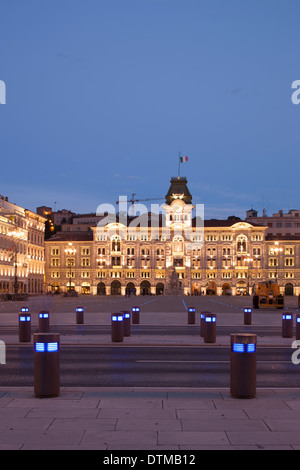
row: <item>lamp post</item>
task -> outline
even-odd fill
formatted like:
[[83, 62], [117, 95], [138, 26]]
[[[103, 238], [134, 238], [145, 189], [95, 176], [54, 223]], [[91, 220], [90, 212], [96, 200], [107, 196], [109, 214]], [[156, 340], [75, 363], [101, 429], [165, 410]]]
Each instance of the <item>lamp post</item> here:
[[248, 265], [247, 280], [247, 293], [249, 296], [249, 275], [250, 273], [249, 264], [254, 261], [253, 260], [250, 256], [250, 254], [247, 254], [247, 259], [246, 257], [245, 261]]
[[[17, 248], [17, 243], [15, 242], [12, 249], [13, 250], [14, 268], [14, 294], [17, 295], [18, 293], [18, 284], [17, 265], [18, 267], [17, 258], [17, 252], [18, 246]], [[13, 230], [7, 233], [8, 236], [16, 238], [18, 240], [19, 240], [25, 236], [23, 231]]]
[[[69, 242], [69, 247], [65, 249], [65, 252], [67, 256], [71, 256], [75, 255], [76, 251], [76, 249], [72, 247], [72, 242]], [[70, 267], [69, 274], [69, 279], [70, 277], [69, 284], [69, 294], [71, 291], [71, 268], [72, 266], [71, 259], [69, 259], [69, 269]]]
[[278, 271], [279, 257], [279, 253], [283, 251], [283, 249], [279, 247], [279, 243], [280, 242], [276, 241], [273, 243], [277, 246], [273, 247], [273, 251], [276, 255], [276, 280], [278, 283]]

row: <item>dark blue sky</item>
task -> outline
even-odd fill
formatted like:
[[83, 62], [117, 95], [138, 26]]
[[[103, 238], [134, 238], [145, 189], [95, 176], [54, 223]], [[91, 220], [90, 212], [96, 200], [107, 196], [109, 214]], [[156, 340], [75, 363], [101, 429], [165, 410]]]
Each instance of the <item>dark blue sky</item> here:
[[187, 177], [194, 203], [205, 203], [205, 217], [223, 218], [233, 214], [243, 217], [251, 205], [261, 213], [263, 205], [270, 215], [280, 209], [299, 208], [300, 105], [291, 104], [291, 82], [300, 79], [300, 0], [54, 0], [44, 1], [0, 0], [0, 79], [6, 82], [6, 105], [0, 105], [0, 130], [1, 168], [0, 193], [6, 195], [11, 201], [33, 210], [41, 204], [77, 212], [94, 212], [100, 203], [115, 203], [119, 196], [135, 193], [137, 198], [163, 198], [168, 190], [171, 176], [178, 176], [178, 152], [189, 157], [189, 162], [181, 164], [181, 175]]

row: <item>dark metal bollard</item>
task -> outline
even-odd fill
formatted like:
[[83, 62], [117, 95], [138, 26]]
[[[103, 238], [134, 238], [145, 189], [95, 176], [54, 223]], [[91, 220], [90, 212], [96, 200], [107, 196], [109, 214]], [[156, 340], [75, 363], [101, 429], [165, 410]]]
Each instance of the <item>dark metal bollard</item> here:
[[59, 355], [60, 345], [60, 335], [57, 333], [34, 333], [34, 390], [35, 396], [39, 398], [54, 397], [59, 395], [60, 391], [60, 359]]
[[248, 307], [244, 308], [244, 324], [247, 325], [251, 325], [252, 321], [252, 309], [251, 307]]
[[230, 389], [231, 395], [235, 398], [253, 398], [256, 394], [256, 363], [257, 359], [256, 354], [256, 346], [257, 336], [254, 334], [242, 334], [231, 334], [231, 351], [230, 374]]
[[300, 314], [297, 314], [296, 319], [296, 340], [300, 340]]
[[139, 324], [140, 322], [140, 308], [136, 306], [134, 307], [132, 307], [132, 324]]
[[122, 311], [123, 316], [124, 332], [124, 336], [130, 336], [131, 330], [131, 316], [129, 311]]
[[188, 324], [195, 324], [195, 308], [193, 307], [189, 307], [188, 310]]
[[23, 313], [19, 314], [19, 341], [22, 342], [30, 342], [31, 340], [31, 315], [28, 313]]
[[76, 310], [76, 323], [79, 324], [83, 324], [84, 322], [84, 308], [82, 307], [77, 307]]
[[48, 333], [50, 330], [50, 316], [48, 311], [43, 311], [38, 314], [39, 321], [39, 332], [42, 333]]
[[258, 309], [259, 307], [259, 296], [255, 294], [254, 296], [253, 294], [253, 307], [254, 309]]
[[286, 313], [282, 315], [282, 337], [285, 338], [292, 338], [293, 336], [293, 314], [291, 313]]
[[121, 342], [123, 341], [124, 333], [124, 328], [123, 315], [116, 313], [117, 314], [112, 314], [111, 319], [111, 338], [113, 342]]
[[200, 318], [200, 336], [203, 337], [204, 337], [205, 325], [205, 318], [206, 314], [211, 314], [211, 312], [209, 311], [203, 311], [202, 313], [201, 311]]
[[204, 329], [204, 342], [207, 343], [215, 343], [216, 341], [216, 315], [212, 313], [206, 313], [205, 316], [204, 320], [205, 324]]

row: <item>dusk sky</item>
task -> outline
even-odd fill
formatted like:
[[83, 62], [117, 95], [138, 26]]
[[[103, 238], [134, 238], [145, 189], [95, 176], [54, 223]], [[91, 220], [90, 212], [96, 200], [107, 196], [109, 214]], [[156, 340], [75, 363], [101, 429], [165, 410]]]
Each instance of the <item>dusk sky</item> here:
[[226, 218], [231, 215], [245, 217], [245, 211], [253, 207], [261, 214], [264, 207], [269, 215], [279, 210], [300, 209], [300, 106], [292, 103], [292, 82], [300, 79], [300, 0], [0, 0], [0, 79], [6, 84], [6, 105], [0, 105], [1, 193], [12, 202], [32, 210], [41, 205], [82, 213], [95, 212], [99, 204], [116, 202], [120, 196], [135, 193], [137, 199], [162, 198], [155, 201], [162, 203], [170, 184], [170, 177], [178, 175], [178, 154], [188, 157], [188, 162], [181, 164], [180, 174], [187, 177], [194, 203], [204, 203], [206, 218]]

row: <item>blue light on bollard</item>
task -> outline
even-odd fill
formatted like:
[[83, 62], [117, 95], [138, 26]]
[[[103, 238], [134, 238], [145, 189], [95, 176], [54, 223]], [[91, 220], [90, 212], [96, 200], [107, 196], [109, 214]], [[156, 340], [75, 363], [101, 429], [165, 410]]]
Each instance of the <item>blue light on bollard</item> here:
[[195, 324], [195, 308], [193, 307], [189, 307], [188, 310], [188, 324]]
[[28, 307], [22, 307], [21, 310], [22, 314], [24, 312], [28, 312], [29, 311]]
[[124, 333], [124, 328], [123, 315], [115, 314], [114, 313], [111, 317], [111, 338], [113, 342], [121, 342], [123, 341]]
[[292, 313], [286, 313], [282, 315], [282, 337], [285, 338], [292, 338], [293, 334], [293, 317]]
[[38, 314], [39, 321], [39, 332], [44, 333], [48, 333], [50, 329], [50, 316], [48, 311], [43, 311]]
[[39, 318], [49, 318], [49, 313], [45, 313], [41, 312], [40, 314], [39, 312]]
[[246, 350], [249, 354], [250, 353], [256, 352], [256, 344], [254, 343], [250, 343], [248, 344], [247, 345]]
[[232, 351], [235, 352], [239, 353], [243, 353], [247, 352], [248, 353], [252, 353], [256, 351], [256, 344], [252, 343], [245, 344], [243, 343], [233, 343], [232, 347]]
[[31, 317], [29, 316], [20, 316], [19, 319], [19, 321], [23, 322], [27, 322], [31, 320]]
[[205, 318], [205, 322], [216, 322], [216, 318], [215, 317], [211, 317], [207, 316]]
[[123, 321], [123, 316], [114, 316], [116, 315], [112, 316], [112, 321], [114, 322], [119, 321], [119, 322]]
[[22, 342], [27, 342], [31, 341], [31, 316], [28, 314], [20, 313], [19, 316], [19, 341]]
[[140, 308], [137, 306], [133, 306], [131, 310], [132, 310], [132, 323], [135, 324], [139, 324], [140, 320]]
[[239, 343], [233, 343], [232, 348], [233, 352], [244, 353], [245, 351], [245, 344]]
[[245, 307], [244, 310], [244, 324], [247, 325], [251, 325], [252, 321], [252, 308], [248, 307]]
[[83, 324], [84, 322], [84, 307], [77, 307], [76, 310], [76, 323], [79, 324]]
[[211, 313], [206, 313], [204, 319], [204, 342], [207, 343], [215, 343], [216, 341], [216, 315]]
[[230, 372], [230, 387], [231, 395], [235, 398], [251, 398], [255, 396], [256, 392], [256, 346], [257, 338], [255, 334], [238, 333], [236, 334], [231, 334], [231, 349]]
[[34, 391], [36, 396], [40, 398], [58, 396], [60, 391], [60, 356], [59, 358], [60, 351], [60, 335], [57, 333], [34, 333]]
[[59, 350], [59, 346], [58, 342], [51, 342], [47, 343], [41, 342], [36, 342], [35, 345], [35, 349], [33, 349], [37, 352], [55, 352]]

